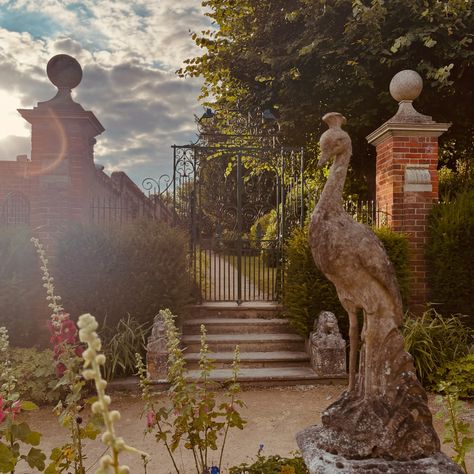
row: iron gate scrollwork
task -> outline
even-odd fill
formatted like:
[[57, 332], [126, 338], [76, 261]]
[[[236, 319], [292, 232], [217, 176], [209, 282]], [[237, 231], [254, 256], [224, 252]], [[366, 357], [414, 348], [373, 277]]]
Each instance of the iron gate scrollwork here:
[[[173, 173], [156, 179], [148, 178], [143, 181], [143, 188], [150, 194], [160, 195], [173, 211], [174, 223], [186, 229], [189, 235], [189, 258], [190, 272], [199, 289], [202, 301], [235, 301], [240, 304], [245, 301], [278, 301], [282, 295], [284, 251], [283, 242], [290, 226], [303, 225], [305, 209], [304, 202], [304, 158], [302, 148], [280, 146], [276, 140], [273, 120], [267, 134], [261, 134], [262, 124], [241, 130], [233, 122], [233, 129], [240, 132], [231, 136], [224, 128], [224, 133], [208, 133], [202, 130], [199, 141], [194, 144], [179, 146], [173, 145]], [[215, 117], [211, 110], [207, 110], [203, 117], [208, 119]], [[261, 114], [262, 120], [273, 117], [266, 111]], [[248, 119], [242, 126], [252, 122]]]

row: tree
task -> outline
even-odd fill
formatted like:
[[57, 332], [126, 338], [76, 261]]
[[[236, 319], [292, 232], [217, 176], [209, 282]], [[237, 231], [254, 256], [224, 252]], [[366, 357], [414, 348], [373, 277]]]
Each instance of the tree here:
[[241, 107], [266, 109], [271, 106], [277, 111], [284, 135], [288, 144], [305, 144], [311, 151], [322, 130], [321, 118], [327, 111], [340, 111], [347, 117], [354, 148], [353, 163], [359, 177], [366, 177], [373, 172], [373, 164], [366, 157], [372, 151], [364, 137], [395, 113], [396, 106], [388, 91], [389, 82], [395, 73], [403, 69], [416, 69], [425, 78], [425, 89], [415, 107], [441, 121], [451, 121], [453, 125], [442, 141], [450, 151], [455, 147], [456, 153], [445, 153], [445, 160], [452, 167], [457, 159], [473, 157], [474, 113], [474, 95], [472, 85], [474, 81], [474, 17], [472, 0], [280, 0], [209, 0], [202, 2], [217, 28], [193, 34], [193, 38], [204, 51], [201, 56], [187, 60], [185, 67], [178, 72], [184, 76], [199, 76], [205, 78], [201, 97], [221, 109], [233, 108], [238, 102]]

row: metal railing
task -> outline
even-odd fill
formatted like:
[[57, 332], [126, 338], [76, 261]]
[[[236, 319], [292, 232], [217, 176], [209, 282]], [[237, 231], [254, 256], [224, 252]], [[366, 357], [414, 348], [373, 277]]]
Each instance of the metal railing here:
[[28, 197], [24, 194], [20, 192], [12, 192], [7, 194], [0, 207], [0, 225], [6, 226], [25, 225], [30, 225], [30, 202]]

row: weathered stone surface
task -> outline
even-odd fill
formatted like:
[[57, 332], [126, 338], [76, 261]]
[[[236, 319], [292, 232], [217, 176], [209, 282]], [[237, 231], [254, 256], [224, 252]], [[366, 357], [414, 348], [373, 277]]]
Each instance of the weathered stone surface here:
[[439, 451], [431, 456], [417, 459], [393, 460], [381, 458], [355, 459], [348, 459], [339, 453], [337, 445], [338, 440], [334, 438], [334, 446], [330, 452], [319, 447], [317, 442], [321, 437], [326, 439], [331, 437], [323, 427], [312, 426], [297, 434], [297, 442], [307, 466], [311, 474], [332, 474], [339, 473], [349, 474], [353, 473], [376, 474], [463, 474], [461, 468]]
[[403, 70], [395, 74], [390, 83], [389, 88], [391, 94], [394, 99], [399, 102], [403, 100], [408, 100], [413, 101], [420, 95], [423, 88], [423, 82], [421, 76], [416, 71], [410, 70]]
[[433, 123], [432, 117], [421, 114], [413, 107], [412, 103], [421, 93], [423, 86], [423, 82], [421, 77], [416, 71], [410, 70], [402, 70], [393, 77], [389, 87], [390, 92], [393, 98], [399, 102], [399, 108], [396, 114], [387, 122], [406, 123]]
[[164, 320], [159, 314], [155, 316], [151, 334], [148, 340], [147, 349], [147, 367], [148, 375], [151, 380], [162, 380], [167, 378], [167, 369], [168, 353]]
[[337, 377], [346, 375], [346, 344], [339, 331], [337, 320], [334, 314], [328, 311], [322, 311], [315, 322], [314, 329], [309, 338], [310, 348], [311, 365], [313, 369], [318, 377]]
[[[403, 317], [402, 301], [394, 269], [381, 243], [368, 227], [354, 221], [343, 209], [342, 193], [352, 151], [350, 136], [340, 127], [346, 120], [340, 113], [329, 113], [322, 118], [330, 127], [322, 136], [320, 164], [324, 164], [330, 159], [334, 159], [326, 185], [312, 215], [309, 230], [309, 241], [316, 265], [335, 286], [342, 305], [349, 315], [350, 330], [349, 386], [347, 392], [327, 409], [322, 418], [323, 430], [314, 441], [321, 450], [335, 450], [347, 458], [371, 457], [397, 459], [414, 459], [431, 456], [439, 452], [440, 443], [432, 424], [432, 417], [427, 405], [426, 393], [416, 378], [411, 356], [404, 351], [403, 339], [399, 330]], [[356, 367], [358, 357], [359, 337], [357, 314], [360, 309], [364, 312], [358, 375]]]

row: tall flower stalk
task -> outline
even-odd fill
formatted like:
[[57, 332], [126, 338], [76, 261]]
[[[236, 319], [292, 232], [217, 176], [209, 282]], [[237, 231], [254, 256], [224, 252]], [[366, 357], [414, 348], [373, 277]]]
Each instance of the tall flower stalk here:
[[197, 474], [220, 472], [220, 466], [211, 466], [210, 451], [219, 451], [219, 440], [222, 441], [219, 456], [219, 464], [221, 466], [229, 429], [235, 427], [242, 429], [245, 423], [235, 407], [244, 405], [236, 396], [239, 390], [237, 379], [239, 368], [239, 350], [236, 348], [233, 366], [233, 375], [230, 387], [225, 394], [230, 398], [217, 406], [215, 390], [210, 376], [213, 366], [207, 341], [207, 332], [205, 326], [201, 325], [200, 334], [200, 375], [198, 383], [192, 383], [187, 380], [186, 367], [180, 343], [179, 334], [174, 321], [175, 316], [168, 310], [161, 310], [160, 315], [164, 321], [167, 339], [169, 396], [171, 401], [171, 410], [164, 407], [157, 410], [149, 401], [149, 384], [144, 377], [144, 368], [142, 363], [141, 375], [142, 383], [142, 396], [146, 403], [147, 421], [147, 433], [156, 430], [157, 442], [164, 442], [172, 459], [176, 472], [180, 472], [173, 458], [173, 453], [181, 444], [192, 453]]
[[46, 290], [46, 298], [52, 313], [49, 321], [50, 341], [53, 346], [54, 356], [56, 363], [56, 374], [58, 378], [58, 386], [67, 387], [67, 394], [64, 401], [60, 401], [54, 409], [61, 424], [69, 429], [71, 442], [53, 450], [51, 468], [62, 472], [72, 466], [76, 474], [84, 474], [86, 470], [84, 465], [83, 442], [84, 437], [94, 439], [99, 432], [92, 421], [83, 426], [83, 420], [80, 413], [84, 406], [82, 393], [85, 383], [80, 370], [83, 348], [78, 339], [76, 325], [70, 318], [69, 314], [64, 311], [61, 297], [56, 294], [53, 278], [49, 269], [49, 264], [44, 247], [36, 237], [31, 240], [38, 254], [42, 276], [43, 286]]
[[114, 423], [120, 420], [120, 412], [116, 410], [109, 411], [109, 407], [111, 403], [111, 399], [105, 392], [107, 384], [101, 373], [101, 368], [105, 363], [106, 359], [105, 355], [100, 353], [101, 347], [101, 341], [97, 334], [98, 323], [92, 315], [88, 314], [83, 314], [79, 319], [78, 323], [80, 340], [88, 345], [87, 349], [82, 354], [84, 361], [82, 373], [85, 379], [94, 381], [98, 398], [92, 405], [92, 409], [93, 413], [102, 415], [106, 430], [102, 435], [102, 442], [110, 448], [111, 454], [103, 456], [100, 460], [100, 468], [95, 474], [108, 474], [111, 469], [114, 474], [128, 474], [131, 472], [129, 466], [121, 466], [119, 462], [119, 454], [125, 451], [137, 454], [147, 461], [149, 457], [147, 453], [145, 453], [125, 444], [124, 440], [116, 435]]

